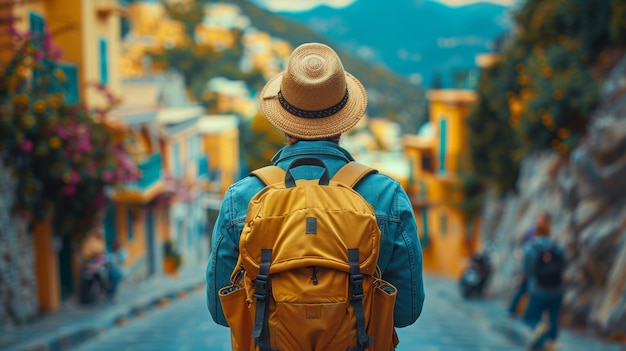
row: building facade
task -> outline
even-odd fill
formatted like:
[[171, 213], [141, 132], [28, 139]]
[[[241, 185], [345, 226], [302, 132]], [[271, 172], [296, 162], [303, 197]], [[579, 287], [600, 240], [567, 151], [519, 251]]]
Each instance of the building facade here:
[[456, 278], [460, 275], [472, 253], [480, 250], [479, 219], [477, 215], [468, 215], [463, 209], [462, 172], [468, 170], [466, 153], [468, 132], [465, 119], [476, 101], [476, 94], [469, 90], [433, 90], [428, 93], [430, 112], [430, 122], [423, 126], [417, 135], [407, 135], [403, 137], [403, 142], [405, 153], [411, 164], [411, 185], [407, 188], [414, 207], [424, 254], [424, 269], [432, 273], [444, 275]]

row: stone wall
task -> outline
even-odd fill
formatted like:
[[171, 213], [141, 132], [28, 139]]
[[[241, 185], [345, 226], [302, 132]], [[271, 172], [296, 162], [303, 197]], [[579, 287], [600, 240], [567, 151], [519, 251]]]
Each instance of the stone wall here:
[[28, 230], [28, 225], [27, 221], [12, 211], [17, 183], [15, 178], [2, 161], [0, 156], [0, 244], [0, 292], [0, 328], [26, 322], [36, 316], [38, 309], [36, 283], [34, 275], [34, 262], [32, 236]]
[[587, 139], [568, 156], [564, 156], [549, 152], [531, 155], [523, 161], [518, 186], [518, 194], [502, 199], [490, 199], [483, 210], [483, 224], [482, 233], [486, 248], [491, 251], [497, 270], [490, 286], [492, 294], [507, 296], [511, 293], [512, 280], [518, 264], [511, 253], [539, 212], [546, 210], [553, 216], [553, 235], [565, 247], [569, 266], [565, 272], [566, 290], [564, 301], [564, 321], [574, 325], [584, 325], [606, 336], [623, 337], [626, 333], [626, 57], [613, 70], [603, 86], [601, 104], [591, 118]]

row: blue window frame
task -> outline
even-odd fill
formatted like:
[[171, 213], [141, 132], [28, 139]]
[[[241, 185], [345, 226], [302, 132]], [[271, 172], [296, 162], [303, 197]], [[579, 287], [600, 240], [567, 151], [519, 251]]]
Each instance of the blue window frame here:
[[100, 38], [99, 41], [100, 64], [100, 78], [101, 84], [105, 85], [108, 84], [108, 51], [107, 42], [105, 38]]
[[64, 93], [65, 99], [68, 103], [78, 103], [80, 96], [79, 97], [78, 78], [78, 71], [76, 65], [67, 63], [61, 63], [56, 66], [65, 74], [66, 80], [61, 83], [61, 89]]
[[117, 237], [116, 222], [116, 210], [115, 205], [109, 204], [106, 209], [104, 218], [103, 219], [103, 224], [107, 249], [109, 251], [111, 251], [113, 247], [113, 240]]
[[43, 36], [45, 32], [45, 22], [42, 16], [38, 14], [33, 12], [29, 12], [29, 29], [33, 38], [33, 45], [37, 48], [41, 46], [43, 40]]
[[447, 137], [446, 139], [447, 133], [447, 121], [445, 117], [440, 119], [439, 128], [439, 165], [438, 172], [443, 173], [446, 171], [446, 153]]
[[[44, 18], [40, 15], [30, 11], [28, 15], [29, 19], [29, 28], [32, 38], [32, 43], [35, 48], [39, 48], [42, 46], [43, 38], [45, 31], [45, 22]], [[32, 82], [32, 86], [36, 89], [45, 89], [39, 85], [40, 80], [43, 76], [42, 68], [38, 64], [33, 70]], [[44, 60], [43, 65], [48, 63]]]

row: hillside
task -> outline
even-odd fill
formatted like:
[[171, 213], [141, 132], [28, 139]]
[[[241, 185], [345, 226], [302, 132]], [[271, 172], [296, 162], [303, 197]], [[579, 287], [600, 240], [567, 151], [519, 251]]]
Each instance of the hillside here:
[[450, 86], [451, 71], [458, 69], [470, 69], [475, 67], [475, 55], [492, 51], [494, 40], [509, 30], [507, 7], [491, 3], [477, 3], [453, 8], [431, 0], [414, 1], [404, 0], [394, 1], [393, 6], [379, 0], [359, 0], [344, 8], [335, 8], [322, 6], [303, 12], [286, 12], [281, 15], [304, 24], [311, 29], [337, 43], [350, 52], [371, 63], [383, 65], [399, 75], [409, 77], [425, 86], [430, 86], [436, 73], [440, 73], [445, 85]]
[[294, 47], [305, 42], [320, 42], [335, 47], [343, 62], [344, 68], [360, 79], [367, 90], [369, 99], [368, 116], [385, 117], [400, 123], [405, 133], [415, 133], [420, 125], [427, 119], [425, 89], [411, 84], [406, 78], [400, 76], [381, 66], [376, 66], [356, 57], [343, 49], [330, 39], [315, 32], [303, 25], [287, 18], [267, 11], [258, 7], [252, 3], [244, 0], [230, 0], [226, 2], [234, 3], [240, 6], [245, 14], [250, 17], [251, 22], [254, 27], [290, 42]]

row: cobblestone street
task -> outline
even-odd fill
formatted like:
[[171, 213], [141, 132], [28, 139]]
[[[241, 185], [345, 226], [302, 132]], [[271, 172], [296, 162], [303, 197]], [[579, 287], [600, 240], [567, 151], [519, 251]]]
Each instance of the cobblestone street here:
[[[497, 303], [490, 301], [463, 301], [456, 293], [455, 284], [449, 281], [431, 277], [426, 277], [427, 297], [423, 313], [417, 323], [409, 327], [398, 330], [400, 341], [397, 350], [426, 350], [430, 351], [481, 350], [489, 351], [506, 350], [525, 350], [518, 339], [507, 328], [523, 328], [518, 321], [508, 319]], [[203, 291], [196, 291], [184, 299], [173, 302], [169, 305], [146, 313], [123, 326], [117, 327], [78, 347], [78, 351], [171, 350], [185, 351], [202, 350], [225, 351], [230, 350], [229, 330], [213, 323], [205, 305], [204, 295]], [[564, 331], [562, 350], [608, 350], [615, 351], [620, 350], [618, 346], [602, 346], [596, 339], [590, 339]], [[503, 326], [505, 322], [511, 324], [507, 327]]]

